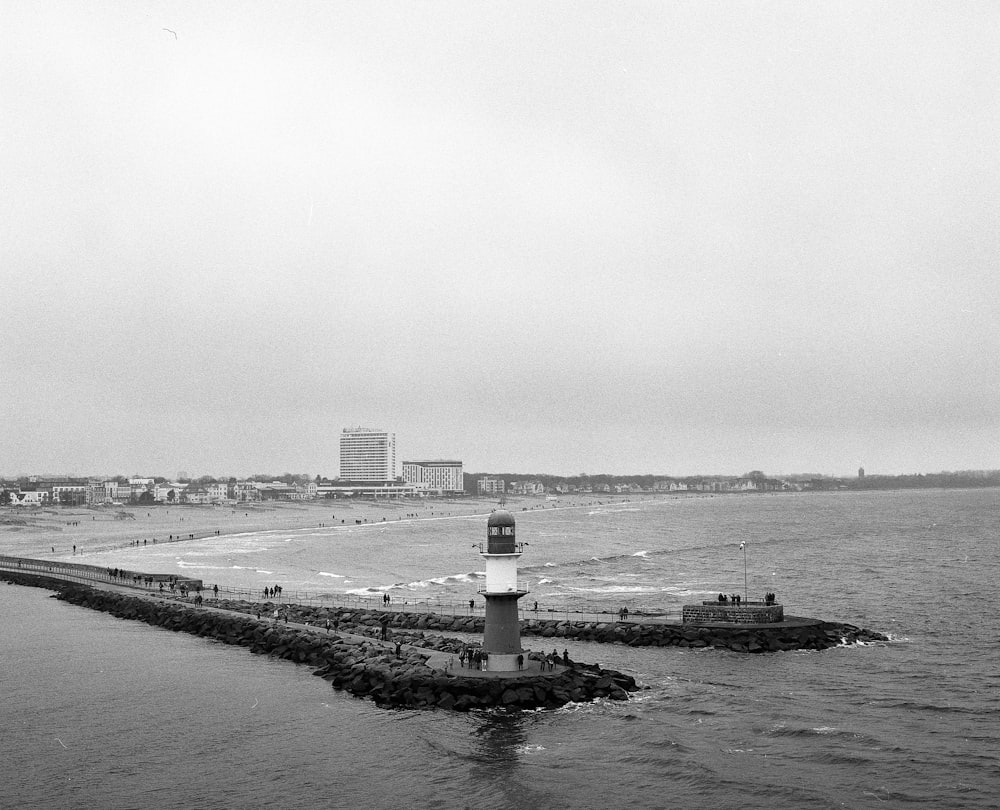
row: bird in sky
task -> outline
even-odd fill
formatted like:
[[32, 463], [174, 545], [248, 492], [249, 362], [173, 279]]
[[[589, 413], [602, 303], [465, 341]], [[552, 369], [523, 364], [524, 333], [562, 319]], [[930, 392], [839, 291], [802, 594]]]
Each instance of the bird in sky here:
[[163, 28], [162, 30], [166, 31], [172, 34], [175, 38], [175, 40], [178, 38], [177, 33], [171, 29], [167, 28]]

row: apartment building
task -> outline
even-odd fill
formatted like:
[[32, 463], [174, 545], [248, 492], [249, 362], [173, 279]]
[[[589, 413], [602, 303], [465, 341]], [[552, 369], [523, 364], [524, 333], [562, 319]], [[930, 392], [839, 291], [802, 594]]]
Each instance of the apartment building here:
[[504, 479], [498, 478], [483, 477], [477, 480], [477, 493], [480, 495], [497, 495], [505, 493], [506, 488]]

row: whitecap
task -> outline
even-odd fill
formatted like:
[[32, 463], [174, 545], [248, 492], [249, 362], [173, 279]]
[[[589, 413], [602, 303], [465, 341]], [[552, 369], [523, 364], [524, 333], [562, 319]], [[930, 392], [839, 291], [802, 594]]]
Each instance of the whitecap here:
[[632, 556], [635, 557], [647, 558], [649, 553], [647, 550], [644, 550], [633, 553]]
[[433, 585], [442, 585], [453, 583], [473, 582], [485, 578], [485, 572], [469, 572], [467, 573], [441, 576], [419, 581], [411, 582], [401, 586], [395, 586], [411, 589], [421, 589], [429, 587]]
[[565, 586], [568, 590], [576, 592], [593, 593], [655, 593], [659, 590], [655, 587], [633, 586], [611, 585], [596, 587], [579, 587]]
[[336, 574], [322, 571], [317, 571], [318, 575], [322, 576], [338, 578], [345, 578], [345, 575]]

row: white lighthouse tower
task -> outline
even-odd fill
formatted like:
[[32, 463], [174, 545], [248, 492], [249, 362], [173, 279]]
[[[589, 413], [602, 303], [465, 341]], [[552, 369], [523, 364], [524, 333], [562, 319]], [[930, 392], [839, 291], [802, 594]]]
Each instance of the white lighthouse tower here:
[[486, 601], [485, 623], [483, 649], [488, 655], [488, 667], [490, 671], [516, 671], [518, 667], [517, 657], [522, 654], [517, 601], [529, 592], [517, 582], [517, 561], [520, 556], [522, 547], [516, 543], [514, 516], [502, 509], [493, 512], [488, 519], [486, 551], [481, 553], [485, 560], [486, 576], [485, 584], [480, 590]]

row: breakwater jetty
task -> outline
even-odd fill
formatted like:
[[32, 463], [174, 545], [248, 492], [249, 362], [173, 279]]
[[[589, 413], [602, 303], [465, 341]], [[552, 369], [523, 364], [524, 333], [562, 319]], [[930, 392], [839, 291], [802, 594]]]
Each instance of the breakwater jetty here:
[[[448, 632], [484, 636], [489, 618], [369, 607], [317, 606], [236, 599], [203, 599], [200, 581], [192, 594], [163, 592], [157, 579], [137, 572], [110, 572], [85, 566], [6, 558], [0, 561], [0, 577], [13, 583], [53, 589], [62, 600], [124, 618], [249, 648], [253, 653], [273, 655], [316, 668], [315, 673], [336, 687], [386, 706], [467, 710], [484, 708], [536, 709], [604, 698], [624, 700], [638, 688], [633, 678], [620, 672], [570, 661], [567, 654], [543, 654], [523, 649], [513, 671], [492, 671], [490, 666], [465, 664], [469, 652], [489, 653], [480, 643], [447, 636]], [[519, 622], [518, 632], [525, 637], [643, 646], [725, 649], [741, 653], [818, 650], [849, 643], [887, 641], [885, 635], [852, 625], [784, 615], [780, 604], [723, 606], [708, 602], [685, 607], [684, 622], [645, 617], [610, 621], [532, 617]]]
[[62, 581], [34, 573], [4, 572], [2, 578], [15, 584], [49, 588], [63, 601], [123, 618], [248, 648], [253, 653], [271, 655], [316, 668], [314, 674], [330, 682], [332, 686], [389, 707], [434, 708], [462, 711], [499, 708], [514, 709], [557, 708], [571, 702], [583, 702], [603, 698], [623, 700], [639, 688], [631, 675], [567, 661], [557, 664], [530, 653], [517, 673], [499, 673], [454, 666], [458, 651], [469, 645], [453, 640], [440, 640], [437, 644], [415, 645], [402, 637], [373, 638], [337, 629], [301, 624], [293, 620], [287, 605], [278, 618], [257, 617], [257, 605], [253, 613], [165, 598], [134, 595]]
[[[844, 623], [788, 616], [780, 622], [764, 624], [721, 622], [698, 624], [670, 622], [647, 623], [634, 621], [603, 622], [550, 619], [528, 619], [521, 623], [521, 636], [640, 646], [706, 648], [726, 649], [743, 653], [757, 653], [799, 650], [820, 650], [849, 643], [887, 641], [884, 634]], [[413, 613], [400, 610], [380, 610], [288, 605], [282, 607], [294, 620], [313, 623], [334, 622], [340, 627], [349, 627], [360, 633], [373, 633], [384, 625], [394, 633], [407, 630], [436, 633], [458, 633], [483, 634], [485, 618], [474, 616], [456, 617], [431, 613]], [[220, 599], [220, 604], [231, 610], [253, 612], [261, 608], [255, 603]], [[267, 611], [275, 606], [268, 604], [263, 607]]]

